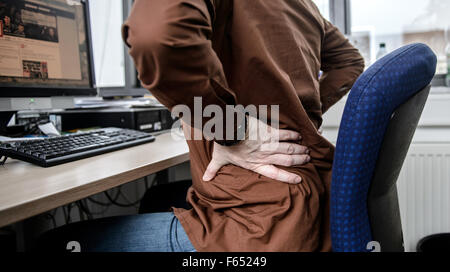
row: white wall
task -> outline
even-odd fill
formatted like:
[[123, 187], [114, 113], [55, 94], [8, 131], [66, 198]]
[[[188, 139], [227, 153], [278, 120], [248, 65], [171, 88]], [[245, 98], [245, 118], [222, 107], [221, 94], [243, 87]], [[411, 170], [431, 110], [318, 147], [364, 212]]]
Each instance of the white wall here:
[[376, 26], [377, 35], [387, 35], [401, 33], [405, 31], [417, 31], [435, 29], [444, 29], [450, 25], [450, 1], [446, 0], [356, 0], [352, 0], [352, 26]]

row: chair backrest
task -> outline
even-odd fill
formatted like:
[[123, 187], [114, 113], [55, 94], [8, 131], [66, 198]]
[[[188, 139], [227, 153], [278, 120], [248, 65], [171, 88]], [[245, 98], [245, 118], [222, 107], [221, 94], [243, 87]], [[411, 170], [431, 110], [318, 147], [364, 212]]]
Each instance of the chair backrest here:
[[411, 98], [397, 109], [389, 123], [379, 155], [370, 188], [368, 198], [368, 211], [372, 234], [372, 239], [380, 243], [382, 252], [404, 252], [403, 237], [396, 183], [400, 173], [426, 102], [432, 86], [429, 85]]
[[[392, 243], [398, 246], [398, 240], [402, 242], [401, 228], [395, 184], [430, 89], [425, 89], [430, 83], [435, 73], [437, 60], [435, 55], [429, 47], [423, 44], [411, 44], [397, 50], [378, 61], [363, 73], [351, 90], [344, 112], [339, 133], [333, 167], [331, 198], [331, 230], [333, 250], [337, 252], [368, 252], [367, 245], [376, 238], [392, 239], [384, 234], [385, 229], [380, 224], [382, 219], [400, 228], [400, 236], [393, 234], [397, 239]], [[384, 241], [379, 241], [382, 249]], [[415, 102], [418, 106], [414, 109]]]

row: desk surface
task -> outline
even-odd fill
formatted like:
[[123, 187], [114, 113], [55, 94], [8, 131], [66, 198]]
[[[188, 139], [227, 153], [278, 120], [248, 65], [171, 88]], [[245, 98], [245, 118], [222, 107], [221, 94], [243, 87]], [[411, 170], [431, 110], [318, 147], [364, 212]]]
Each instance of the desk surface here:
[[189, 161], [188, 148], [185, 140], [174, 140], [169, 132], [156, 137], [155, 142], [97, 156], [49, 168], [43, 168], [15, 160], [8, 161], [4, 166], [0, 166], [0, 227], [8, 225], [70, 203], [155, 173], [173, 166]]

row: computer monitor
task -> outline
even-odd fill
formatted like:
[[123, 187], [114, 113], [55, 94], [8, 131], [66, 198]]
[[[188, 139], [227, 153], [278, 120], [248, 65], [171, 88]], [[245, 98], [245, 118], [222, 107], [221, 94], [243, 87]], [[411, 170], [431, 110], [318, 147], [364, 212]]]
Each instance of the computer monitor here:
[[[92, 57], [88, 1], [80, 0], [0, 0], [0, 111], [22, 109], [23, 105], [10, 105], [5, 98], [26, 98], [18, 101], [36, 103], [43, 97], [56, 97], [85, 96], [96, 95], [95, 80]], [[49, 103], [40, 105], [34, 105], [33, 110], [37, 107], [48, 108]]]

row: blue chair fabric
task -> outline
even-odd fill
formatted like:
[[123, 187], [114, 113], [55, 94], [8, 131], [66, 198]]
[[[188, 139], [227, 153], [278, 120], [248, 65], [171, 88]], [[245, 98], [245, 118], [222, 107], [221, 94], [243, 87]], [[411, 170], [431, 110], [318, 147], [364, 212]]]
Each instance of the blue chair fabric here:
[[435, 74], [437, 60], [435, 55], [429, 47], [423, 44], [412, 44], [403, 47], [389, 54], [375, 63], [362, 74], [353, 87], [349, 95], [344, 112], [339, 132], [333, 167], [331, 198], [331, 212], [330, 216], [333, 251], [338, 252], [366, 252], [368, 243], [372, 241], [372, 238], [367, 206], [367, 198], [382, 142], [393, 112], [400, 106], [430, 83]]

